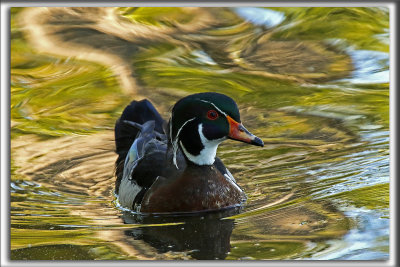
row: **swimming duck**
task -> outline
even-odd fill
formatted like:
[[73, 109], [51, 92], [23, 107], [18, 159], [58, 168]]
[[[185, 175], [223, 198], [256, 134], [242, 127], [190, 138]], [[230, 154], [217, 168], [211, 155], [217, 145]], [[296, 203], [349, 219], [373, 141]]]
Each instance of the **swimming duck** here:
[[139, 101], [132, 101], [125, 109], [115, 125], [115, 139], [117, 152], [115, 193], [121, 206], [142, 213], [182, 213], [219, 210], [227, 208], [240, 206], [246, 199], [246, 195], [237, 183], [232, 175], [216, 155], [217, 147], [223, 140], [230, 139], [258, 146], [265, 145], [262, 140], [249, 132], [241, 123], [238, 107], [234, 100], [226, 95], [212, 92], [189, 95], [179, 100], [173, 107], [168, 123], [164, 121], [151, 102], [146, 99]]

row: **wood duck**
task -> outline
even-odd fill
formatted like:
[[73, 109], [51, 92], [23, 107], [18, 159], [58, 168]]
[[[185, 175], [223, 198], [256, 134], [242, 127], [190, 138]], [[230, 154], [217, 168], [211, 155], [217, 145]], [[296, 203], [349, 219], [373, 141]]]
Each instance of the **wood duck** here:
[[186, 213], [217, 210], [239, 206], [246, 200], [246, 196], [242, 189], [237, 184], [233, 176], [216, 155], [217, 147], [223, 140], [230, 139], [240, 141], [258, 146], [264, 146], [263, 141], [248, 131], [241, 123], [238, 107], [234, 100], [225, 95], [211, 92], [189, 95], [179, 100], [173, 107], [169, 121], [166, 123], [154, 107], [148, 100], [132, 101], [125, 109], [115, 125], [115, 139], [117, 152], [115, 193], [121, 206], [142, 213]]

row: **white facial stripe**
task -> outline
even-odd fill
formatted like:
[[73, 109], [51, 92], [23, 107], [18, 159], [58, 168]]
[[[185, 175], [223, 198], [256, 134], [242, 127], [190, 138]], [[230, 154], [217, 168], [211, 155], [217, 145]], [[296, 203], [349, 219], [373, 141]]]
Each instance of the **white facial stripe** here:
[[217, 107], [214, 103], [204, 100], [200, 100], [200, 101], [208, 103], [214, 106], [215, 108], [216, 109], [221, 113], [225, 115], [225, 117], [228, 116], [228, 115]]
[[[174, 140], [172, 142], [172, 138], [171, 140], [173, 147], [173, 162], [175, 165], [177, 169], [179, 169], [177, 165], [176, 158], [176, 154], [178, 147], [178, 138], [181, 131], [184, 126], [189, 122], [195, 119], [195, 117], [184, 122], [182, 126], [180, 127]], [[172, 122], [171, 120], [171, 124], [172, 126]], [[172, 128], [171, 129], [172, 131]]]
[[170, 137], [171, 143], [173, 139], [172, 138], [172, 115], [171, 113], [170, 124], [170, 131], [169, 135], [170, 133]]
[[187, 158], [193, 162], [198, 165], [211, 165], [214, 163], [217, 149], [219, 144], [224, 140], [227, 139], [224, 137], [219, 139], [213, 140], [209, 140], [204, 136], [203, 131], [203, 125], [199, 123], [198, 130], [200, 138], [200, 139], [204, 147], [200, 152], [200, 154], [195, 156], [195, 155], [190, 154], [183, 145], [181, 141], [180, 143], [181, 147]]

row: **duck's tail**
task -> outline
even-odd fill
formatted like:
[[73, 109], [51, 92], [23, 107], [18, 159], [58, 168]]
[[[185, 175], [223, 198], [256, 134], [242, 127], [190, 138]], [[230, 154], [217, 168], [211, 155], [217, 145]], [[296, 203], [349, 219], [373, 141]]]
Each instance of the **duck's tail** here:
[[159, 113], [151, 103], [151, 102], [146, 99], [138, 101], [132, 101], [124, 110], [120, 118], [116, 121], [115, 128], [115, 138], [116, 152], [118, 155], [116, 162], [116, 169], [117, 183], [122, 178], [124, 162], [128, 152], [130, 148], [137, 136], [140, 130], [139, 127], [133, 127], [132, 124], [125, 122], [128, 121], [141, 125], [150, 120], [155, 120], [155, 131], [161, 134], [164, 134], [163, 127], [164, 121]]

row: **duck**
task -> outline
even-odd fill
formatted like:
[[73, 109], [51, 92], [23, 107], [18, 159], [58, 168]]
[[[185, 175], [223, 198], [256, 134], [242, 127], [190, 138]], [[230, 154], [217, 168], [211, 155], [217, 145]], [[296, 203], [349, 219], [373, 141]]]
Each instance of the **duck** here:
[[240, 206], [247, 201], [247, 196], [220, 158], [216, 156], [217, 149], [220, 143], [228, 139], [238, 141], [257, 146], [264, 146], [263, 141], [245, 128], [241, 121], [238, 106], [232, 98], [224, 94], [213, 92], [205, 92], [188, 95], [178, 100], [172, 108], [170, 117], [168, 121], [164, 120], [154, 106], [148, 99], [134, 100], [124, 109], [121, 115], [116, 121], [114, 130], [117, 159], [115, 163], [115, 171], [116, 179], [114, 192], [120, 206], [141, 214], [175, 214], [222, 210]]

